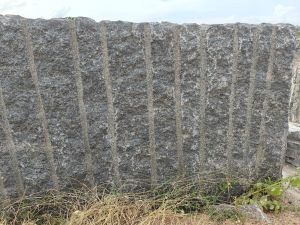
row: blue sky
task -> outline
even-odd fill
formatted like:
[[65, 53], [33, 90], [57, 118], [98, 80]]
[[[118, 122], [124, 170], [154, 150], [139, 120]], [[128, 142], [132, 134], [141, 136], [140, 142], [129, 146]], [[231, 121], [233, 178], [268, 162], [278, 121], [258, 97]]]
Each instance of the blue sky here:
[[46, 18], [76, 16], [82, 16], [89, 17], [98, 21], [103, 20], [123, 20], [136, 22], [153, 21], [167, 21], [181, 23], [191, 22], [204, 23], [229, 23], [236, 22], [259, 23], [263, 22], [278, 23], [291, 23], [296, 25], [300, 25], [300, 0], [86, 0], [82, 1], [74, 0], [0, 0], [0, 14], [16, 14], [30, 18]]

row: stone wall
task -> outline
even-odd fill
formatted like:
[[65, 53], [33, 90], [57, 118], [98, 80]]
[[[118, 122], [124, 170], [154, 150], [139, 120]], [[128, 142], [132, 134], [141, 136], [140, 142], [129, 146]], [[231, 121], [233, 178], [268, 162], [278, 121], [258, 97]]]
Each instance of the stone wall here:
[[290, 104], [289, 131], [287, 144], [286, 161], [289, 163], [293, 164], [295, 166], [300, 166], [300, 40], [299, 38], [296, 42], [296, 53], [294, 58], [293, 67], [292, 90], [291, 98], [290, 100]]
[[286, 162], [298, 167], [300, 166], [300, 124], [298, 123], [291, 123], [290, 121], [289, 126], [289, 132], [287, 142], [287, 143]]
[[296, 123], [300, 123], [300, 40], [299, 38], [296, 42], [296, 52], [293, 64], [293, 74], [294, 74], [292, 82], [292, 89], [291, 102], [290, 107], [291, 111], [289, 120], [292, 122]]
[[51, 189], [68, 189], [81, 183], [130, 188], [146, 187], [181, 177], [196, 179], [208, 173], [228, 173], [255, 180], [270, 176], [275, 178], [280, 176], [286, 148], [286, 138], [288, 126], [288, 111], [292, 71], [291, 66], [295, 46], [294, 27], [286, 24], [272, 25], [268, 24], [254, 25], [242, 24], [210, 25], [158, 23], [96, 22], [86, 18], [66, 19], [34, 20], [13, 16], [0, 16], [0, 165], [0, 192], [4, 196], [13, 196]]

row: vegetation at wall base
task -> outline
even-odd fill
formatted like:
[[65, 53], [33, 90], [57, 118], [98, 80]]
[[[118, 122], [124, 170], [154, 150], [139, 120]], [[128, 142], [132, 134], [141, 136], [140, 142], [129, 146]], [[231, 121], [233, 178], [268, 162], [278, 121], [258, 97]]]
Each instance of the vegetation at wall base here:
[[[265, 212], [279, 212], [283, 208], [282, 203], [282, 199], [284, 191], [291, 187], [300, 188], [300, 170], [297, 175], [275, 181], [268, 180], [250, 185], [247, 191], [242, 194], [240, 192], [242, 185], [238, 181], [238, 179], [210, 180], [206, 182], [195, 183], [183, 181], [171, 182], [167, 185], [163, 185], [150, 191], [146, 191], [135, 193], [115, 192], [109, 192], [103, 188], [91, 189], [84, 187], [80, 190], [75, 190], [71, 192], [65, 192], [50, 191], [42, 196], [38, 194], [23, 198], [14, 202], [3, 202], [3, 207], [0, 216], [0, 225], [17, 224], [36, 225], [49, 224], [58, 225], [62, 224], [69, 225], [78, 225], [97, 224], [106, 225], [110, 224], [121, 225], [132, 225], [137, 224], [146, 225], [169, 224], [170, 218], [176, 222], [171, 224], [181, 224], [184, 219], [199, 221], [199, 215], [203, 213], [207, 215], [206, 219], [219, 223], [225, 220], [244, 221], [243, 217], [238, 210], [230, 209], [221, 212], [214, 210], [213, 206], [220, 204], [229, 204], [236, 206], [247, 204], [256, 204], [262, 208]], [[207, 188], [212, 188], [208, 193]], [[192, 222], [188, 224], [198, 224]]]
[[271, 179], [266, 179], [265, 181], [256, 183], [252, 185], [250, 189], [245, 193], [237, 198], [236, 197], [235, 203], [239, 205], [248, 204], [256, 204], [260, 206], [264, 211], [268, 212], [272, 211], [275, 212], [279, 212], [282, 208], [282, 199], [286, 190], [290, 188], [300, 188], [300, 170], [298, 167], [296, 176], [287, 177], [276, 181], [272, 181]]

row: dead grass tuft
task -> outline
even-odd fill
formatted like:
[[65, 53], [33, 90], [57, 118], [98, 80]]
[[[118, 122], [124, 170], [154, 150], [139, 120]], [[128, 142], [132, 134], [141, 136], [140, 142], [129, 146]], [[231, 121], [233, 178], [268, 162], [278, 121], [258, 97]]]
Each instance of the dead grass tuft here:
[[[85, 187], [80, 190], [75, 190], [71, 192], [61, 192], [51, 191], [42, 195], [34, 195], [26, 197], [14, 202], [5, 202], [1, 215], [0, 225], [11, 225], [22, 224], [26, 225], [37, 224], [49, 224], [84, 225], [90, 224], [111, 225], [134, 225], [179, 224], [197, 224], [194, 217], [195, 213], [203, 212], [209, 205], [217, 203], [218, 199], [229, 200], [228, 194], [224, 188], [224, 185], [218, 186], [214, 189], [208, 188], [216, 183], [220, 183], [220, 180], [216, 181], [210, 180], [206, 184], [192, 183], [185, 181], [169, 182], [168, 185], [163, 185], [149, 191], [141, 191], [133, 193], [119, 192], [108, 192], [107, 190], [99, 188], [89, 189]], [[215, 190], [209, 194], [205, 191], [208, 189]]]
[[111, 191], [109, 192], [103, 188], [96, 188], [90, 189], [86, 187], [67, 192], [62, 192], [50, 191], [46, 193], [28, 196], [13, 202], [4, 202], [0, 216], [0, 225], [105, 225], [198, 225], [203, 224], [207, 225], [222, 224], [260, 224], [255, 222], [245, 223], [240, 214], [233, 212], [225, 212], [223, 215], [212, 213], [210, 206], [219, 203], [231, 203], [236, 195], [238, 195], [241, 190], [239, 186], [235, 187], [234, 182], [227, 179], [221, 180], [219, 178], [207, 180], [204, 182], [193, 183], [186, 181], [168, 182], [168, 185], [163, 185], [149, 191], [140, 191], [133, 193]]

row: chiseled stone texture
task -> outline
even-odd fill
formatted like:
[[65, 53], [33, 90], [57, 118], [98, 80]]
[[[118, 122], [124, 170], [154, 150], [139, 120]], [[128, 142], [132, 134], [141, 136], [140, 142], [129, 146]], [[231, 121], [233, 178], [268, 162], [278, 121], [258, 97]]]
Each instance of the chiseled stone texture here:
[[297, 39], [296, 44], [296, 52], [293, 63], [293, 70], [292, 87], [292, 91], [290, 101], [290, 106], [289, 131], [287, 143], [286, 161], [296, 166], [300, 166], [300, 39]]
[[294, 123], [300, 123], [300, 39], [297, 39], [296, 44], [296, 53], [294, 58], [293, 67], [293, 71], [292, 88], [292, 92], [290, 102], [290, 109], [291, 111], [289, 120]]
[[287, 161], [289, 163], [295, 166], [300, 166], [300, 124], [298, 123], [291, 123], [290, 121], [289, 126], [289, 132], [287, 142], [286, 162]]
[[195, 180], [207, 173], [226, 173], [254, 180], [270, 177], [276, 178], [280, 176], [285, 153], [288, 124], [288, 112], [292, 73], [291, 67], [295, 46], [294, 27], [286, 24], [266, 24], [256, 25], [240, 24], [212, 25], [157, 23], [139, 23], [103, 21], [99, 23], [87, 18], [57, 19], [27, 19], [17, 16], [0, 16], [0, 165], [0, 193], [4, 196], [14, 196], [52, 189], [69, 189], [83, 184], [92, 185], [104, 185], [133, 190], [181, 178], [191, 178]]

